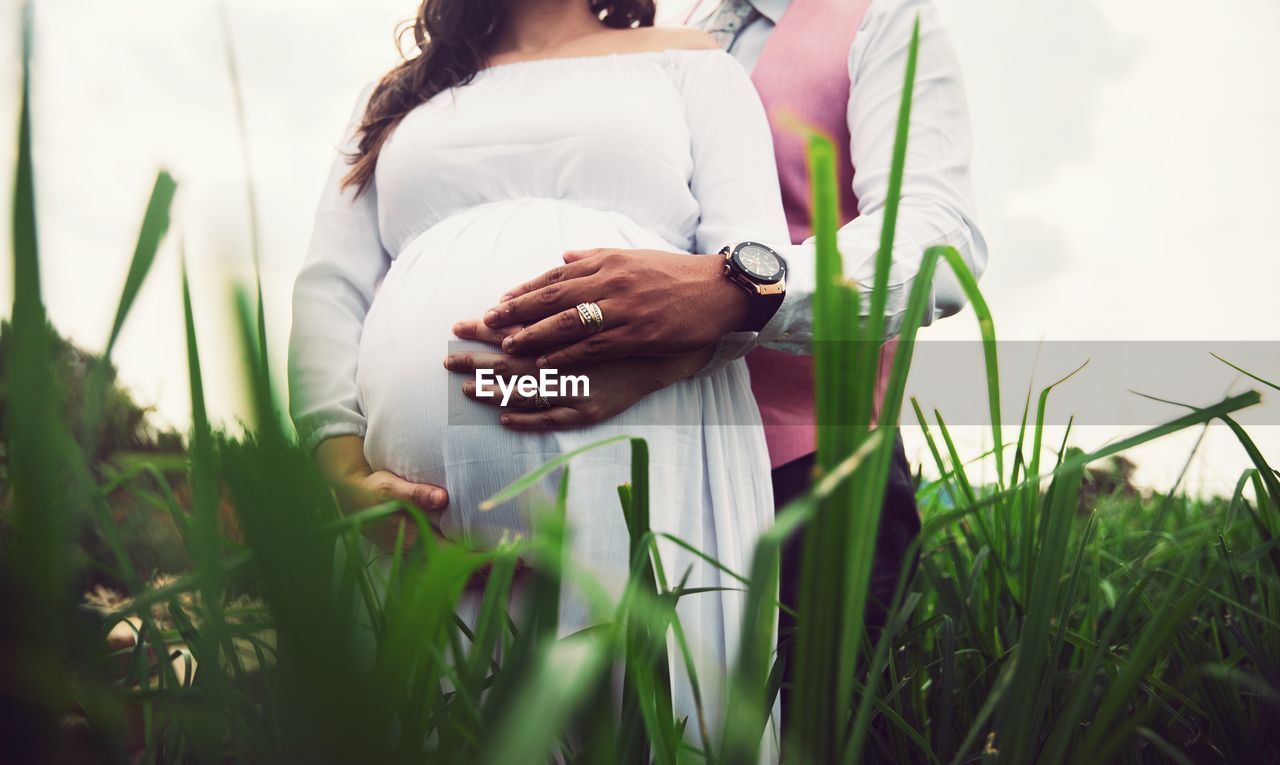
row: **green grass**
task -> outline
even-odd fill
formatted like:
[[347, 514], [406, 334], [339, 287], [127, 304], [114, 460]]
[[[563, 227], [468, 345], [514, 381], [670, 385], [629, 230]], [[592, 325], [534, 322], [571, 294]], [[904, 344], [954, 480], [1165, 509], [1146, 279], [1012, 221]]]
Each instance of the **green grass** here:
[[[815, 312], [821, 471], [809, 493], [781, 512], [741, 578], [749, 596], [724, 720], [674, 718], [668, 668], [688, 656], [674, 603], [687, 594], [660, 561], [648, 519], [648, 446], [632, 439], [632, 476], [618, 498], [631, 536], [631, 580], [618, 602], [606, 597], [564, 554], [566, 494], [573, 453], [547, 465], [539, 475], [560, 469], [561, 491], [534, 538], [479, 553], [437, 543], [423, 525], [421, 547], [367, 566], [359, 529], [400, 509], [393, 504], [345, 516], [288, 429], [267, 373], [260, 290], [238, 298], [254, 424], [242, 437], [219, 432], [206, 418], [188, 281], [182, 283], [194, 423], [177, 480], [170, 460], [140, 454], [110, 465], [96, 459], [107, 373], [95, 374], [77, 423], [60, 416], [40, 288], [26, 59], [13, 210], [15, 302], [5, 368], [8, 497], [0, 546], [0, 704], [0, 759], [22, 761], [549, 762], [754, 762], [781, 677], [772, 642], [780, 545], [790, 534], [806, 534], [792, 737], [785, 742], [790, 762], [1266, 762], [1280, 759], [1280, 551], [1280, 479], [1231, 414], [1258, 401], [1256, 392], [1230, 398], [1092, 452], [1042, 443], [1046, 388], [1008, 445], [993, 408], [996, 481], [975, 484], [939, 413], [929, 418], [911, 401], [941, 478], [918, 488], [924, 522], [915, 574], [904, 571], [884, 628], [871, 639], [862, 622], [879, 508], [928, 280], [940, 266], [951, 268], [970, 297], [987, 349], [986, 407], [999, 401], [994, 322], [972, 276], [951, 248], [929, 249], [910, 299], [881, 426], [870, 425], [874, 349], [885, 319], [886, 253], [869, 295], [839, 278], [832, 146], [822, 135], [809, 135], [820, 276]], [[1174, 493], [1149, 497], [1081, 492], [1089, 466], [1141, 444], [1216, 420], [1233, 429], [1253, 461], [1231, 498], [1205, 502]], [[122, 492], [168, 512], [192, 563], [189, 573], [155, 587], [140, 574], [112, 510]], [[165, 232], [174, 183], [160, 174], [102, 361], [103, 369]], [[555, 641], [560, 585], [568, 577], [593, 594], [601, 625]], [[914, 39], [894, 157], [884, 242], [892, 242], [910, 115]], [[81, 582], [103, 572], [124, 585], [133, 601], [99, 614], [79, 607]], [[453, 615], [469, 577], [488, 566], [480, 616], [471, 629]], [[518, 557], [528, 563], [528, 609], [516, 620], [505, 613]], [[86, 561], [75, 553], [78, 534], [88, 526], [107, 540], [108, 559]], [[108, 649], [107, 632], [135, 614], [141, 641], [132, 648]], [[199, 665], [194, 677], [166, 658], [181, 643]], [[610, 682], [613, 666], [622, 670], [621, 715]], [[492, 500], [507, 500], [535, 481], [533, 475]], [[230, 516], [242, 533], [224, 533]]]

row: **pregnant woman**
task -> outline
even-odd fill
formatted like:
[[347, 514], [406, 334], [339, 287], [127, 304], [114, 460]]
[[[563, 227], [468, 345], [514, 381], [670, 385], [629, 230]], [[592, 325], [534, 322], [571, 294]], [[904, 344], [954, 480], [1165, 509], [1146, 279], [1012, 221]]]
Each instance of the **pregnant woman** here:
[[[337, 475], [383, 474], [447, 488], [451, 508], [438, 519], [445, 535], [485, 545], [507, 535], [536, 533], [536, 508], [556, 493], [556, 474], [519, 499], [484, 513], [479, 502], [553, 457], [615, 434], [644, 437], [650, 448], [651, 524], [743, 573], [757, 538], [773, 518], [768, 457], [745, 365], [739, 360], [708, 367], [709, 352], [671, 359], [672, 379], [679, 379], [603, 425], [559, 433], [514, 432], [499, 426], [500, 409], [462, 396], [464, 378], [441, 365], [448, 353], [486, 348], [454, 340], [451, 327], [493, 305], [503, 288], [547, 271], [569, 250], [603, 246], [714, 253], [744, 231], [763, 241], [788, 241], [766, 116], [742, 67], [700, 32], [652, 29], [653, 0], [426, 0], [415, 25], [421, 55], [405, 61], [362, 95], [320, 203], [310, 248], [295, 286], [290, 361], [291, 409], [303, 439]], [[630, 452], [625, 441], [584, 454], [572, 463], [569, 493], [570, 560], [616, 591], [628, 569], [628, 538], [615, 487], [629, 480]], [[661, 556], [668, 578], [691, 588], [730, 588], [685, 596], [677, 607], [697, 668], [709, 720], [720, 715], [720, 683], [737, 649], [742, 603], [740, 584], [678, 546], [664, 543]], [[560, 633], [569, 634], [606, 618], [568, 588], [562, 598]], [[677, 714], [696, 721], [691, 685], [678, 657], [673, 657]], [[608, 381], [629, 372], [616, 364], [589, 370], [592, 395], [607, 395]]]

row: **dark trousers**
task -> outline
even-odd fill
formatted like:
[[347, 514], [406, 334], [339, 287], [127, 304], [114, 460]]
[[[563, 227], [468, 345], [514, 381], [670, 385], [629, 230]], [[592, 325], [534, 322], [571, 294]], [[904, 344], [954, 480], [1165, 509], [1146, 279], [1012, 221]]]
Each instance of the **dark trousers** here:
[[[900, 437], [894, 446], [878, 532], [865, 617], [867, 627], [874, 632], [883, 624], [886, 611], [891, 602], [910, 545], [922, 528], [915, 500], [914, 482]], [[811, 481], [816, 455], [811, 454], [772, 470], [772, 480], [776, 508], [780, 509], [807, 490]], [[782, 603], [793, 610], [798, 606], [804, 538], [804, 528], [795, 533], [783, 547], [780, 568], [780, 598]], [[782, 612], [779, 619], [778, 650], [785, 660], [781, 697], [783, 729], [787, 729], [791, 684], [793, 675], [796, 622], [790, 614]]]

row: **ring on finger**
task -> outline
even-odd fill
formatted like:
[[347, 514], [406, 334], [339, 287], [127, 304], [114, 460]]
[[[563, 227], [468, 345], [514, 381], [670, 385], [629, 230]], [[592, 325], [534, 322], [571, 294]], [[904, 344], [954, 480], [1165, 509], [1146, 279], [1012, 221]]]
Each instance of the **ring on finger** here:
[[594, 302], [579, 303], [576, 307], [581, 321], [588, 336], [604, 330], [604, 322], [602, 310], [598, 304]]
[[533, 397], [533, 402], [536, 409], [541, 410], [546, 410], [552, 408], [551, 402], [545, 397], [539, 394]]

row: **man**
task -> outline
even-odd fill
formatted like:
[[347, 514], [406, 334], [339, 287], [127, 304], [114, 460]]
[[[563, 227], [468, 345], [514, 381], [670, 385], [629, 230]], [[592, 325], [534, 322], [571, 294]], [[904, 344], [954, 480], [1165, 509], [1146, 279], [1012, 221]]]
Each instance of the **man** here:
[[[909, 141], [889, 284], [888, 340], [896, 331], [925, 248], [939, 244], [955, 246], [976, 276], [986, 268], [986, 245], [976, 226], [969, 177], [970, 138], [967, 108], [958, 62], [930, 0], [724, 0], [706, 13], [704, 25], [752, 74], [774, 128], [775, 152], [793, 244], [765, 243], [788, 264], [784, 293], [779, 297], [728, 265], [723, 255], [614, 250], [566, 253], [566, 265], [513, 289], [478, 322], [462, 322], [456, 330], [459, 337], [499, 342], [508, 368], [529, 365], [565, 370], [636, 355], [653, 357], [653, 374], [635, 374], [634, 390], [611, 390], [608, 404], [544, 406], [544, 411], [503, 414], [507, 427], [534, 429], [574, 427], [609, 417], [671, 378], [671, 355], [704, 345], [723, 358], [759, 345], [747, 358], [770, 449], [775, 500], [779, 508], [808, 488], [814, 463], [811, 340], [814, 259], [811, 236], [809, 191], [802, 139], [781, 125], [789, 112], [834, 136], [839, 149], [842, 223], [838, 241], [848, 276], [870, 289], [880, 236], [902, 86], [913, 25], [920, 20], [920, 46]], [[920, 529], [909, 471], [899, 440], [887, 488], [872, 579], [869, 620], [873, 624], [891, 598], [907, 547]], [[963, 292], [948, 269], [938, 269], [926, 322], [957, 312], [964, 304]], [[795, 605], [799, 546], [784, 551], [781, 588], [784, 602]], [[577, 305], [594, 306], [597, 316], [577, 312]], [[705, 355], [683, 369], [695, 372]], [[757, 332], [744, 343], [741, 331]]]

